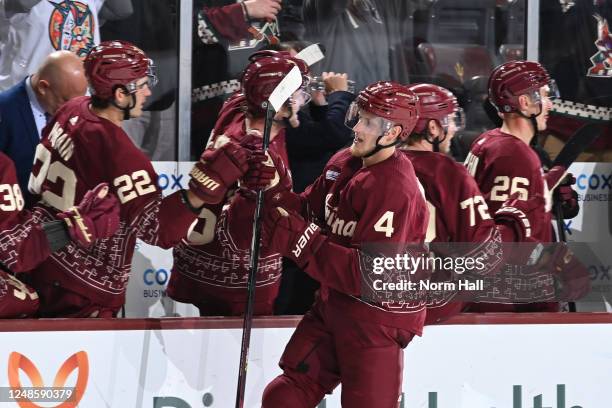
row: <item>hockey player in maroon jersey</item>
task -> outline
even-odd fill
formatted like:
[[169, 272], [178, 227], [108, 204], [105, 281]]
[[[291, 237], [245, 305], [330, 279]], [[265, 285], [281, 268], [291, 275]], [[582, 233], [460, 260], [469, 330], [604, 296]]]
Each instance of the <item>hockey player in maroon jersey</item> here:
[[[283, 182], [287, 172], [277, 167], [280, 179], [266, 194], [266, 210], [263, 230], [262, 247], [277, 251], [290, 258], [303, 270], [322, 284], [313, 306], [299, 324], [281, 358], [283, 373], [267, 386], [263, 396], [263, 407], [314, 407], [341, 382], [342, 404], [348, 407], [397, 407], [401, 390], [403, 350], [415, 334], [420, 336], [425, 317], [424, 300], [399, 304], [394, 302], [368, 302], [362, 299], [362, 249], [369, 243], [385, 244], [399, 248], [408, 243], [420, 243], [424, 241], [427, 224], [427, 207], [410, 162], [405, 155], [395, 149], [409, 135], [418, 118], [418, 99], [407, 87], [391, 82], [377, 82], [363, 90], [349, 110], [347, 124], [353, 127], [355, 134], [352, 146], [339, 152], [330, 160], [321, 176], [303, 193], [297, 195], [288, 191]], [[247, 173], [246, 182], [260, 183], [266, 172], [265, 166], [253, 167], [260, 175], [258, 182]]]
[[41, 196], [41, 202], [32, 212], [43, 221], [53, 220], [56, 211], [64, 211], [80, 200], [88, 189], [104, 181], [120, 201], [120, 228], [112, 237], [97, 242], [89, 248], [71, 245], [53, 254], [31, 274], [32, 282], [41, 299], [41, 315], [75, 317], [114, 317], [123, 304], [136, 237], [151, 244], [167, 248], [172, 247], [184, 236], [204, 204], [219, 202], [225, 194], [227, 186], [233, 184], [247, 169], [248, 151], [232, 143], [202, 156], [190, 173], [189, 190], [181, 190], [163, 198], [157, 185], [157, 177], [148, 159], [133, 144], [121, 128], [122, 120], [141, 115], [143, 105], [155, 81], [152, 63], [140, 49], [126, 42], [108, 41], [93, 48], [83, 62], [93, 97], [74, 98], [61, 108], [46, 128], [37, 150], [29, 187], [32, 192]]
[[42, 262], [53, 252], [67, 245], [72, 240], [81, 246], [88, 247], [98, 239], [109, 237], [117, 230], [119, 222], [119, 205], [117, 200], [112, 194], [108, 194], [108, 185], [100, 184], [92, 191], [87, 193], [79, 205], [58, 214], [59, 220], [41, 223], [28, 211], [24, 209], [24, 199], [18, 183], [14, 163], [0, 151], [0, 318], [24, 317], [33, 315], [38, 308], [39, 301], [36, 291], [7, 272], [17, 273], [30, 270]]
[[[466, 256], [468, 251], [470, 256], [474, 258], [487, 253], [496, 255], [488, 257], [483, 273], [493, 273], [505, 263], [501, 243], [519, 241], [529, 238], [530, 232], [526, 226], [530, 225], [528, 206], [519, 201], [512, 202], [517, 208], [511, 207], [509, 201], [499, 214], [490, 214], [486, 202], [475, 181], [463, 166], [457, 163], [450, 157], [443, 153], [448, 153], [449, 142], [455, 131], [460, 130], [465, 123], [462, 112], [454, 95], [448, 90], [439, 86], [430, 84], [417, 84], [409, 87], [418, 96], [420, 104], [420, 115], [414, 130], [402, 147], [404, 152], [411, 160], [417, 177], [424, 188], [429, 210], [430, 219], [426, 238], [427, 242], [442, 243], [436, 249], [443, 251], [457, 251], [445, 255]], [[435, 296], [430, 291], [426, 324], [438, 322], [460, 312], [465, 305], [452, 291], [439, 291]], [[439, 280], [450, 279], [450, 276], [437, 276]], [[457, 243], [454, 247], [444, 243]]]
[[[248, 196], [253, 193], [240, 188], [234, 196], [225, 198], [215, 207], [208, 206], [200, 215], [197, 222], [190, 228], [188, 236], [174, 249], [174, 264], [167, 292], [174, 300], [198, 306], [201, 315], [241, 315], [244, 311], [247, 298], [246, 289], [250, 255], [251, 228], [256, 203]], [[291, 57], [288, 52], [261, 51], [252, 55], [242, 78], [242, 91], [232, 96], [224, 105], [211, 136], [208, 149], [217, 149], [230, 141], [244, 145], [261, 146], [266, 110], [261, 106], [288, 72], [297, 65], [304, 76], [304, 87], [307, 83], [308, 67], [302, 60]], [[254, 313], [258, 315], [273, 315], [273, 303], [278, 293], [282, 265], [281, 256], [277, 251], [262, 250], [260, 257], [256, 281], [256, 293]], [[270, 150], [282, 158], [282, 167], [288, 167], [283, 118], [291, 116], [291, 110], [287, 105], [276, 114], [271, 132]], [[308, 102], [309, 95], [301, 88], [292, 96], [293, 108]]]
[[[530, 142], [537, 132], [545, 130], [549, 112], [552, 106], [551, 98], [557, 96], [557, 90], [546, 69], [536, 62], [526, 61], [512, 61], [503, 64], [494, 69], [489, 79], [489, 99], [503, 118], [502, 127], [484, 133], [474, 141], [465, 163], [468, 171], [475, 179], [484, 196], [490, 211], [496, 212], [509, 197], [515, 196], [524, 201], [541, 194], [545, 200], [536, 211], [531, 228], [532, 239], [544, 243], [550, 243], [552, 239], [551, 220], [551, 192], [561, 180], [566, 168], [553, 168], [545, 177], [537, 154], [530, 148]], [[471, 307], [471, 311], [558, 311], [558, 303], [550, 303], [509, 304], [479, 304]]]

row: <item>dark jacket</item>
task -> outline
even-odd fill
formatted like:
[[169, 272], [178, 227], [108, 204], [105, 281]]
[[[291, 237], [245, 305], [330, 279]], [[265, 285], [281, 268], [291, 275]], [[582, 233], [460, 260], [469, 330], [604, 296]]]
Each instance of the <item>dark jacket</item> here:
[[32, 166], [35, 154], [36, 147], [40, 141], [30, 102], [26, 92], [25, 79], [3, 92], [0, 92], [0, 150], [12, 159], [16, 168], [18, 181], [27, 203], [29, 200], [29, 196], [27, 187]]

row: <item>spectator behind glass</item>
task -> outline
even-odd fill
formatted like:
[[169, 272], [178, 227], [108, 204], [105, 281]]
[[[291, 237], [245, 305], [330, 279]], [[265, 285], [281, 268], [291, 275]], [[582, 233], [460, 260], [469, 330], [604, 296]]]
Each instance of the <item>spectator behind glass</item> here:
[[83, 0], [79, 1], [65, 0], [44, 1], [36, 0], [6, 0], [0, 3], [0, 22], [4, 26], [7, 22], [9, 27], [3, 27], [1, 31], [6, 31], [6, 40], [0, 54], [0, 91], [7, 89], [18, 82], [26, 75], [33, 73], [47, 55], [56, 50], [70, 50], [83, 59], [93, 46], [100, 42], [99, 28], [101, 19], [109, 20], [124, 18], [132, 13], [131, 2], [127, 0]]
[[306, 32], [305, 40], [324, 44], [328, 53], [322, 64], [322, 71], [346, 72], [356, 83], [356, 91], [362, 90], [367, 84], [380, 80], [394, 80], [404, 83], [409, 83], [408, 71], [404, 45], [412, 43], [412, 26], [411, 19], [413, 4], [404, 0], [304, 0], [303, 13]]

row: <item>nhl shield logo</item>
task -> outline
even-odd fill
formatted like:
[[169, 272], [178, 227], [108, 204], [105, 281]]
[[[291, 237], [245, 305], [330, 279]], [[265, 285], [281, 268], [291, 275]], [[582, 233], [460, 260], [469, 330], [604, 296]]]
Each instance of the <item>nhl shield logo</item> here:
[[94, 44], [95, 23], [93, 13], [87, 4], [81, 2], [69, 0], [65, 0], [58, 3], [53, 3], [54, 9], [51, 14], [48, 27], [50, 40], [53, 47], [57, 50], [69, 50], [81, 57], [85, 57]]

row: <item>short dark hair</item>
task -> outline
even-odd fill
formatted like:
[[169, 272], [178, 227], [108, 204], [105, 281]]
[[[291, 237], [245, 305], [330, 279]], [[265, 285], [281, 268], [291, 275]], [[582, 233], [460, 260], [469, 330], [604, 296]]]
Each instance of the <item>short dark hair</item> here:
[[103, 99], [95, 95], [91, 95], [91, 106], [97, 109], [105, 109], [109, 107], [111, 102], [107, 99]]
[[406, 140], [405, 145], [409, 146], [417, 143], [425, 139], [427, 133], [427, 129], [426, 129], [422, 132], [412, 132], [408, 137]]

